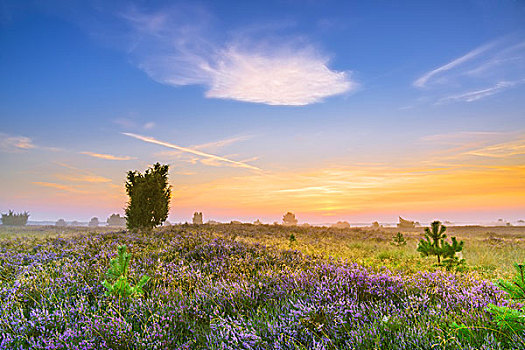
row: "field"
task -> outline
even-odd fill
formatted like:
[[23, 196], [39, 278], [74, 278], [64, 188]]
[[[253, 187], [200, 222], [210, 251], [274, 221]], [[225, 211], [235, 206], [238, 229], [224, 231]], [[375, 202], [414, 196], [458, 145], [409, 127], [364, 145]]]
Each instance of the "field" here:
[[[496, 278], [511, 278], [513, 262], [525, 262], [525, 227], [450, 227], [448, 233], [465, 241], [463, 255], [467, 264], [459, 271], [446, 271], [434, 265], [436, 258], [421, 258], [415, 249], [423, 229], [403, 232], [408, 245], [397, 247], [389, 243], [398, 229], [386, 228], [379, 230], [357, 228], [343, 229], [262, 225], [182, 225], [161, 228], [149, 233], [113, 232], [109, 229], [36, 227], [0, 228], [0, 348], [15, 349], [371, 349], [520, 349], [525, 346], [525, 333], [501, 331], [485, 308], [490, 304], [520, 308], [519, 304], [509, 304], [505, 294], [493, 283]], [[142, 293], [128, 298], [108, 295], [102, 283], [119, 246], [124, 244], [132, 254], [129, 269], [129, 280], [133, 287], [143, 275], [151, 276]]]

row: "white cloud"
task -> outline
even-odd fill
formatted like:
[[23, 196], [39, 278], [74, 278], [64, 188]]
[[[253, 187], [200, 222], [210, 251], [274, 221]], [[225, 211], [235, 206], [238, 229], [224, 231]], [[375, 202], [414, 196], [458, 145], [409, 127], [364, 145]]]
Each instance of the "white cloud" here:
[[22, 151], [36, 148], [31, 139], [27, 137], [21, 136], [11, 136], [4, 133], [0, 133], [0, 149], [7, 152], [11, 152]]
[[355, 88], [356, 84], [351, 82], [347, 73], [330, 70], [327, 65], [327, 60], [307, 50], [290, 53], [284, 52], [270, 55], [264, 52], [251, 52], [241, 51], [236, 48], [230, 48], [221, 52], [220, 58], [215, 68], [210, 69], [211, 80], [205, 96], [219, 98], [232, 99], [249, 102], [263, 103], [271, 105], [305, 105], [322, 101], [326, 97], [344, 93]]
[[[142, 69], [153, 79], [162, 83], [175, 86], [190, 85], [204, 85], [207, 89], [205, 95], [210, 98], [218, 98], [273, 105], [305, 105], [322, 101], [327, 97], [342, 94], [355, 90], [358, 84], [352, 80], [350, 72], [332, 70], [329, 66], [329, 59], [309, 44], [292, 39], [282, 38], [278, 41], [244, 38], [236, 41], [221, 39], [212, 41], [214, 29], [209, 27], [210, 15], [201, 9], [178, 8], [152, 14], [142, 13], [135, 8], [122, 15], [132, 29], [134, 40], [130, 53], [138, 65]], [[242, 30], [237, 30], [236, 37], [242, 37]]]

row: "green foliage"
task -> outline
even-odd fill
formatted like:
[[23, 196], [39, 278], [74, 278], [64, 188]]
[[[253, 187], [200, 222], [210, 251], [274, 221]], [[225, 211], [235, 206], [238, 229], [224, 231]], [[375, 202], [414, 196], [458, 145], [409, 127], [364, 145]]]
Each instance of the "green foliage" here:
[[397, 232], [397, 233], [393, 238], [391, 244], [398, 247], [406, 245], [407, 243], [402, 233], [401, 232]]
[[103, 286], [107, 289], [106, 294], [116, 296], [121, 298], [136, 297], [142, 296], [144, 292], [142, 288], [150, 279], [148, 276], [144, 275], [137, 284], [136, 286], [132, 287], [128, 280], [129, 265], [131, 257], [131, 254], [127, 253], [127, 248], [125, 244], [118, 247], [118, 257], [112, 259], [110, 263], [111, 265], [106, 274], [107, 278], [113, 282], [106, 280], [102, 282]]
[[8, 226], [25, 226], [27, 223], [28, 219], [30, 215], [28, 212], [19, 213], [15, 213], [11, 210], [9, 210], [8, 214], [2, 214], [2, 224]]
[[294, 233], [291, 233], [289, 237], [289, 245], [292, 246], [297, 241], [295, 236]]
[[171, 190], [168, 181], [168, 172], [169, 166], [156, 163], [142, 174], [137, 171], [129, 171], [127, 176], [126, 189], [129, 198], [128, 207], [125, 209], [128, 229], [150, 229], [162, 224], [168, 218], [169, 207], [169, 203], [171, 196]]
[[[502, 332], [509, 333], [519, 333], [525, 331], [525, 312], [522, 305], [521, 310], [514, 309], [509, 307], [499, 307], [490, 303], [487, 308], [487, 312], [491, 313], [497, 326]], [[525, 264], [514, 264], [516, 270], [516, 274], [512, 281], [498, 280], [499, 287], [508, 293], [511, 301], [525, 302]]]
[[463, 241], [458, 242], [455, 237], [451, 237], [452, 244], [445, 241], [446, 236], [445, 232], [447, 227], [443, 225], [438, 220], [431, 223], [431, 228], [425, 228], [425, 239], [421, 239], [416, 250], [423, 256], [428, 256], [435, 255], [439, 266], [441, 263], [441, 258], [444, 258], [443, 265], [450, 269], [464, 263], [464, 259], [459, 259], [456, 254], [462, 251], [464, 243]]

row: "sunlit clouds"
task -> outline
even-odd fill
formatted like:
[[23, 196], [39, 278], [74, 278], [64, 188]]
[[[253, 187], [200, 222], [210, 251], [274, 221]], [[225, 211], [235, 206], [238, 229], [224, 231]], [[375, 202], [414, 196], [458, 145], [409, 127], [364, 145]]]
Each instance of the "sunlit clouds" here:
[[272, 105], [306, 105], [323, 101], [325, 98], [353, 91], [359, 86], [351, 77], [351, 73], [347, 71], [340, 71], [329, 68], [329, 58], [304, 40], [281, 39], [253, 40], [246, 35], [240, 40], [211, 42], [213, 28], [209, 28], [209, 14], [201, 9], [183, 7], [166, 9], [158, 13], [145, 13], [133, 8], [122, 14], [122, 18], [130, 25], [135, 39], [130, 50], [130, 55], [136, 58], [139, 68], [143, 69], [150, 77], [162, 83], [176, 86], [191, 85], [202, 85], [206, 87], [206, 96], [212, 98], [230, 99], [234, 100]]
[[209, 89], [206, 93], [206, 97], [233, 99], [241, 101], [261, 103], [272, 105], [305, 105], [318, 102], [329, 96], [341, 94], [354, 89], [358, 86], [350, 81], [348, 73], [333, 71], [328, 68], [326, 59], [315, 55], [308, 50], [304, 51], [288, 52], [269, 54], [262, 52], [247, 52], [241, 51], [236, 48], [230, 48], [221, 52], [219, 61], [214, 68], [210, 68], [211, 82]]

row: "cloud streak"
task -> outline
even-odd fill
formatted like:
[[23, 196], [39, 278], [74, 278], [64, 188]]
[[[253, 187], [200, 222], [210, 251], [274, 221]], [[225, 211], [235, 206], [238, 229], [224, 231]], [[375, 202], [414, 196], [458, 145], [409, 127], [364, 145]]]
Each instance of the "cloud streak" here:
[[425, 87], [429, 80], [435, 76], [439, 74], [450, 70], [466, 62], [471, 60], [495, 46], [496, 42], [492, 42], [485, 45], [481, 46], [454, 60], [446, 64], [428, 72], [416, 80], [413, 84], [416, 87], [421, 88]]
[[131, 160], [136, 159], [136, 157], [124, 156], [116, 156], [108, 154], [103, 154], [85, 151], [86, 152], [80, 152], [80, 154], [82, 154], [90, 156], [96, 158], [108, 160]]
[[451, 61], [422, 75], [411, 84], [415, 87], [423, 90], [427, 93], [442, 95], [434, 99], [437, 105], [454, 102], [474, 102], [503, 92], [519, 86], [525, 81], [525, 37], [521, 34], [506, 36], [482, 45]]
[[145, 142], [160, 145], [165, 147], [175, 149], [184, 152], [207, 158], [219, 161], [233, 165], [239, 167], [260, 171], [261, 169], [257, 167], [238, 161], [236, 161], [197, 150], [184, 147], [174, 144], [166, 142], [161, 141], [151, 137], [148, 137], [131, 133], [121, 133], [127, 136], [135, 138]]
[[[121, 14], [121, 18], [129, 25], [134, 41], [130, 54], [136, 61], [139, 68], [143, 70], [153, 79], [164, 84], [175, 86], [192, 85], [204, 85], [207, 89], [205, 97], [275, 105], [286, 105], [299, 106], [320, 102], [328, 97], [354, 91], [359, 85], [351, 79], [351, 72], [329, 69], [329, 59], [303, 40], [278, 38], [279, 40], [243, 38], [235, 40], [216, 40], [212, 42], [214, 28], [209, 27], [211, 15], [204, 10], [187, 7], [178, 7], [164, 10], [156, 13], [145, 13], [133, 8]], [[236, 28], [235, 33], [243, 33], [242, 29]]]
[[37, 181], [32, 183], [39, 186], [41, 186], [56, 189], [71, 193], [84, 194], [89, 193], [88, 191], [82, 190], [79, 189], [73, 186], [67, 185], [48, 182], [45, 182]]
[[497, 83], [493, 86], [485, 89], [476, 90], [463, 93], [456, 95], [448, 96], [440, 99], [436, 104], [440, 104], [450, 102], [471, 102], [476, 101], [481, 99], [501, 92], [505, 90], [520, 84], [524, 81], [502, 81]]
[[7, 151], [5, 152], [10, 152], [23, 151], [36, 148], [32, 141], [29, 137], [21, 136], [11, 136], [4, 133], [0, 133], [0, 150]]

